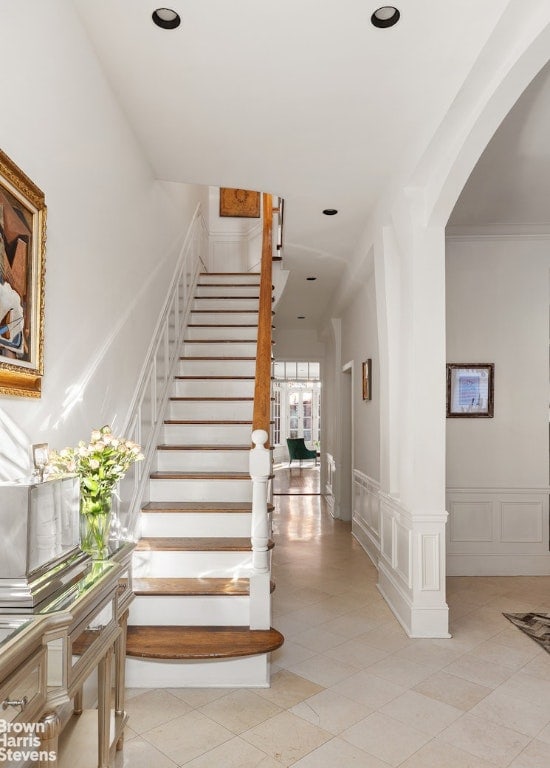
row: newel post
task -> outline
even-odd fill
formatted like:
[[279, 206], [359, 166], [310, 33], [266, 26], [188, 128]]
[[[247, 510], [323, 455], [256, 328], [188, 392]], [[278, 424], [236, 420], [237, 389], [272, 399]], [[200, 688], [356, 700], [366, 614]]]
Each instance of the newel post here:
[[269, 594], [270, 590], [270, 569], [269, 556], [270, 520], [268, 510], [268, 485], [271, 473], [271, 457], [270, 450], [264, 447], [268, 440], [268, 433], [263, 430], [254, 430], [252, 434], [252, 442], [254, 446], [250, 452], [250, 460], [249, 464], [252, 483], [252, 516], [251, 529], [252, 563], [253, 568], [250, 579], [250, 628], [255, 629], [266, 629], [270, 627], [271, 617]]

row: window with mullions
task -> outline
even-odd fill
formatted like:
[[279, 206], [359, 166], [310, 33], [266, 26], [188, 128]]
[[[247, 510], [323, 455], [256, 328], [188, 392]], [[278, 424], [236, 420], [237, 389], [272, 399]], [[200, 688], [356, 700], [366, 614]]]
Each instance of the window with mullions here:
[[286, 445], [286, 438], [302, 437], [312, 447], [318, 447], [320, 440], [320, 403], [321, 385], [319, 380], [320, 370], [320, 363], [281, 362], [274, 362], [273, 405], [273, 445]]

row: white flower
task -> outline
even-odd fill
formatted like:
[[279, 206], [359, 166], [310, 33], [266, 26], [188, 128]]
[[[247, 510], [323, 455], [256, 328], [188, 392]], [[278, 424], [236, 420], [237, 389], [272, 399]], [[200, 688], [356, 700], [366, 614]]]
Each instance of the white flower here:
[[90, 467], [93, 469], [98, 469], [100, 466], [100, 462], [96, 459], [91, 459], [90, 462]]
[[91, 441], [94, 442], [95, 442], [101, 439], [101, 432], [98, 430], [93, 430], [91, 434]]

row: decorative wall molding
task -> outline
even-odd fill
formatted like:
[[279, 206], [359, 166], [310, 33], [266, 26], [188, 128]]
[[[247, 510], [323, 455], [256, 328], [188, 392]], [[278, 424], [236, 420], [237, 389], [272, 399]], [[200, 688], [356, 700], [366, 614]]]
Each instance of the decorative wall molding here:
[[380, 508], [379, 503], [380, 483], [354, 468], [353, 476], [352, 521], [352, 533], [363, 547], [377, 568], [380, 554]]
[[334, 458], [331, 454], [327, 453], [324, 455], [325, 481], [325, 499], [330, 513], [333, 518], [336, 513], [335, 504], [334, 487], [336, 471], [336, 463]]
[[455, 241], [462, 241], [466, 242], [471, 241], [491, 240], [495, 241], [504, 240], [546, 240], [550, 239], [550, 223], [546, 224], [505, 224], [485, 226], [470, 227], [452, 226], [446, 228], [445, 233], [446, 240]]
[[549, 501], [550, 487], [516, 487], [468, 488], [447, 488], [447, 507], [449, 511], [449, 524], [447, 534], [447, 575], [537, 575], [550, 574], [549, 530]]

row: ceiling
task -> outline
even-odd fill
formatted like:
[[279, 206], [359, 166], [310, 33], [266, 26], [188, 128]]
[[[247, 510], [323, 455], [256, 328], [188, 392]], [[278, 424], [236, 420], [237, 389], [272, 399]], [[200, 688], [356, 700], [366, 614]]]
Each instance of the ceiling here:
[[[156, 28], [150, 18], [156, 4], [142, 0], [73, 0], [92, 40], [103, 69], [158, 179], [268, 191], [285, 198], [285, 268], [291, 270], [286, 292], [278, 308], [278, 326], [315, 328], [322, 322], [336, 286], [361, 237], [374, 204], [388, 188], [408, 178], [510, 0], [398, 0], [402, 18], [392, 29], [376, 29], [369, 21], [377, 0], [341, 0], [337, 3], [285, 0], [272, 3], [249, 0], [175, 0], [168, 5], [182, 15], [181, 27], [169, 31]], [[480, 215], [479, 206], [466, 203], [455, 210], [457, 224]], [[339, 214], [328, 218], [321, 213], [324, 208], [338, 208]], [[317, 280], [306, 284], [305, 276], [318, 276]]]

